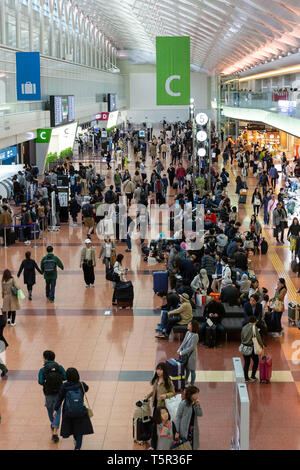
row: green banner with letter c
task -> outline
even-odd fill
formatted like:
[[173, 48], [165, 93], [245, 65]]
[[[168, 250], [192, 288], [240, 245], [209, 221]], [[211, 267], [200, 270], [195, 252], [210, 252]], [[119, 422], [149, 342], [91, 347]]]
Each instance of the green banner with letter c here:
[[175, 36], [173, 37], [156, 37], [156, 85], [157, 105], [190, 105], [190, 37], [186, 36]]

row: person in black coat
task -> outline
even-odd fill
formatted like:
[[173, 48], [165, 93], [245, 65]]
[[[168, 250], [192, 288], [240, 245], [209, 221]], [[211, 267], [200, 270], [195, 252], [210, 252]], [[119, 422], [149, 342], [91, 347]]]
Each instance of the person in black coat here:
[[75, 445], [75, 450], [81, 450], [83, 435], [88, 435], [94, 433], [93, 427], [87, 411], [83, 416], [77, 417], [69, 417], [65, 415], [67, 414], [66, 407], [66, 401], [67, 393], [72, 391], [81, 390], [82, 392], [82, 399], [84, 403], [84, 392], [88, 392], [89, 388], [84, 382], [80, 382], [80, 378], [77, 369], [73, 368], [67, 368], [66, 374], [67, 382], [63, 383], [59, 392], [57, 401], [54, 408], [53, 418], [55, 418], [57, 412], [63, 402], [64, 402], [62, 410], [62, 421], [60, 434], [63, 438], [67, 438], [71, 435], [74, 435]]
[[257, 319], [257, 321], [261, 321], [263, 312], [261, 303], [259, 302], [259, 298], [256, 294], [252, 294], [249, 301], [244, 304], [244, 321], [243, 325], [247, 324], [249, 321], [249, 317], [254, 315]]
[[36, 270], [41, 274], [43, 273], [42, 272], [34, 260], [31, 259], [31, 251], [30, 253], [29, 251], [25, 253], [25, 260], [23, 260], [21, 264], [18, 272], [17, 277], [20, 277], [21, 274], [24, 269], [24, 283], [25, 285], [26, 283], [29, 296], [29, 300], [32, 300], [32, 290], [33, 286], [36, 282], [36, 278], [35, 271]]
[[228, 303], [230, 306], [239, 305], [240, 305], [239, 292], [239, 290], [233, 285], [235, 284], [231, 284], [221, 289], [223, 290], [221, 290], [220, 302], [224, 303]]

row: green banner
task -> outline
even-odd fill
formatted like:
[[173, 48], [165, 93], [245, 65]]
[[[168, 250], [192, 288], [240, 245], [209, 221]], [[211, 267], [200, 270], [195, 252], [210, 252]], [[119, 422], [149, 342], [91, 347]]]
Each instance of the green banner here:
[[37, 132], [36, 143], [49, 143], [50, 141], [52, 129], [37, 129]]
[[156, 37], [156, 74], [157, 96], [157, 105], [190, 105], [190, 37], [186, 36], [174, 37]]

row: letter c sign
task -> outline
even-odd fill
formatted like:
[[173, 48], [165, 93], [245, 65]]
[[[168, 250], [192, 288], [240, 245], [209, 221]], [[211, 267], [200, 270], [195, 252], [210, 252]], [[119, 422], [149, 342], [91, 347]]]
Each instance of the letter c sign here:
[[179, 96], [181, 96], [181, 93], [179, 92], [176, 93], [171, 90], [170, 86], [172, 81], [175, 80], [181, 80], [181, 76], [179, 75], [173, 75], [169, 77], [168, 77], [165, 83], [165, 89], [167, 94], [174, 97]]
[[40, 134], [40, 138], [45, 140], [47, 137], [45, 130], [44, 132], [43, 130]]

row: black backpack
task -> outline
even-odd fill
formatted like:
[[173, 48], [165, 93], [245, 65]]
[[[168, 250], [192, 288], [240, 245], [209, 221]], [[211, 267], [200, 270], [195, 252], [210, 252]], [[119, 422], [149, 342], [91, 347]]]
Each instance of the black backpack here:
[[56, 270], [56, 264], [55, 260], [51, 258], [52, 259], [45, 259], [43, 265], [44, 273], [49, 274], [53, 274]]
[[264, 238], [263, 241], [262, 241], [260, 246], [261, 254], [266, 254], [268, 251], [268, 243]]
[[44, 382], [43, 386], [45, 395], [54, 395], [58, 393], [60, 389], [63, 382], [63, 379], [62, 374], [59, 368], [59, 366], [56, 362], [52, 362], [50, 363], [45, 365], [44, 370]]
[[111, 282], [116, 282], [116, 283], [120, 281], [120, 278], [118, 274], [114, 272], [114, 268], [112, 268], [108, 270], [106, 274], [106, 280], [113, 281]]
[[83, 217], [93, 217], [93, 212], [92, 208], [90, 204], [85, 204], [82, 209], [82, 213]]

